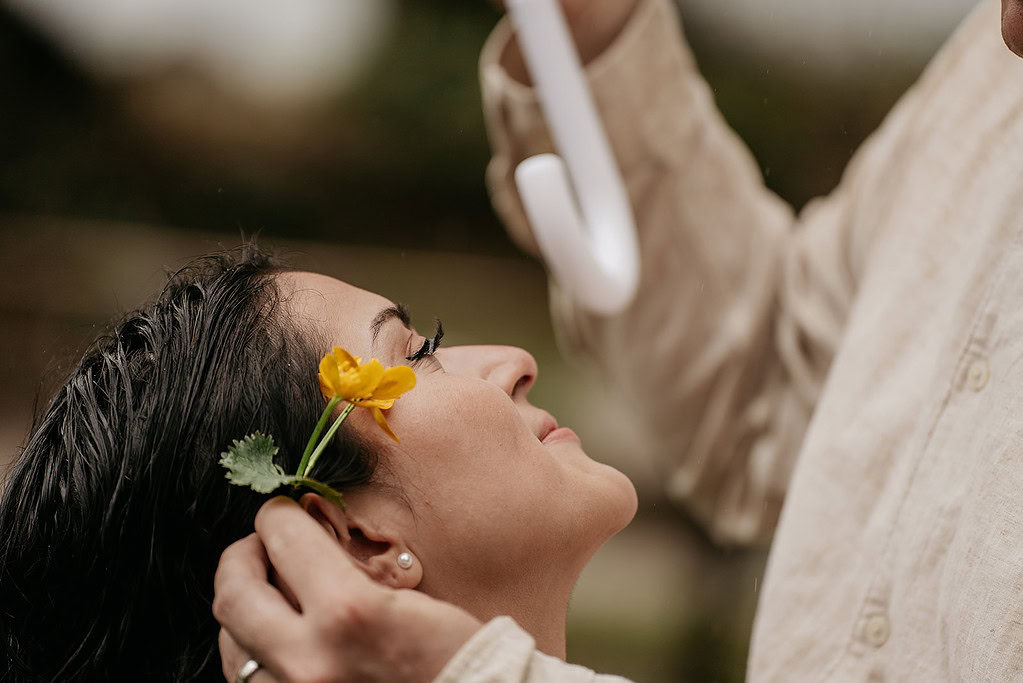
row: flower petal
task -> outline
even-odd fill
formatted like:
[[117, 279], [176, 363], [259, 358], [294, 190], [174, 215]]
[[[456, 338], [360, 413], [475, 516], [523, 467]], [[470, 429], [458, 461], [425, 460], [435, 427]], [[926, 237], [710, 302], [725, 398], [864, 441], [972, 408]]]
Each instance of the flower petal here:
[[319, 366], [319, 379], [321, 390], [325, 397], [332, 398], [337, 395], [340, 384], [340, 377], [335, 356], [331, 354], [327, 354], [321, 360]]
[[416, 386], [415, 372], [407, 366], [396, 366], [385, 369], [378, 359], [373, 359], [362, 365], [360, 359], [339, 346], [334, 346], [331, 352], [321, 359], [318, 377], [321, 390], [327, 398], [339, 397], [361, 407], [369, 409], [378, 425], [389, 437], [398, 442], [398, 438], [390, 428], [382, 411], [392, 407], [396, 399]]
[[327, 382], [324, 377], [323, 373], [319, 373], [318, 377], [320, 389], [323, 396], [328, 399], [332, 399], [336, 396], [336, 392]]
[[416, 374], [409, 366], [400, 366], [390, 367], [385, 370], [378, 386], [372, 395], [372, 399], [395, 399], [416, 386]]
[[358, 357], [354, 357], [346, 350], [338, 346], [333, 346], [333, 353], [338, 367], [341, 372], [346, 372], [351, 369], [358, 367], [360, 360]]
[[355, 400], [362, 397], [363, 385], [363, 381], [359, 374], [356, 370], [350, 370], [340, 375], [337, 387], [337, 395], [346, 400]]
[[382, 409], [389, 409], [393, 406], [395, 399], [381, 399], [372, 398], [358, 401], [358, 405], [361, 407], [374, 407]]
[[357, 372], [359, 380], [359, 389], [358, 398], [371, 398], [374, 392], [377, 388], [384, 374], [384, 368], [378, 359], [372, 359], [363, 365], [359, 366]]
[[376, 407], [371, 407], [371, 411], [376, 422], [387, 435], [396, 442], [401, 442], [390, 428], [382, 411]]

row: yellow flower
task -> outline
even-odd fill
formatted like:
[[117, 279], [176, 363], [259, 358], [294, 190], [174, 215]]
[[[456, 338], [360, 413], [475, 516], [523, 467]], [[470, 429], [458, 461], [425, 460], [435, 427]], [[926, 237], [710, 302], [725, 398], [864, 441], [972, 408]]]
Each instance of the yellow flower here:
[[385, 367], [375, 358], [363, 364], [360, 358], [353, 356], [343, 348], [334, 345], [333, 352], [324, 356], [319, 365], [319, 381], [322, 393], [329, 399], [339, 397], [357, 406], [369, 408], [376, 422], [386, 434], [396, 441], [400, 441], [390, 428], [382, 411], [391, 408], [395, 400], [415, 386], [416, 378], [414, 371], [408, 366]]

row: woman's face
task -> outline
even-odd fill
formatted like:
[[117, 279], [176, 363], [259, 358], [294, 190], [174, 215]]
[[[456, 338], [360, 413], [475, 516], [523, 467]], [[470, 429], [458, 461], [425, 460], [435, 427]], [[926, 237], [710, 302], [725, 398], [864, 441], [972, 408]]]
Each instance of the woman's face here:
[[[538, 373], [534, 358], [522, 349], [497, 346], [446, 347], [414, 364], [417, 386], [386, 411], [389, 424], [401, 441], [395, 444], [377, 428], [368, 412], [356, 410], [349, 419], [356, 430], [379, 448], [385, 477], [391, 479], [405, 501], [398, 506], [395, 490], [370, 489], [345, 496], [353, 520], [363, 516], [367, 526], [389, 525], [393, 531], [359, 530], [381, 550], [389, 544], [412, 553], [422, 565], [421, 591], [459, 604], [482, 618], [504, 613], [526, 620], [512, 608], [530, 603], [560, 604], [562, 615], [573, 583], [594, 550], [631, 520], [637, 507], [634, 486], [620, 472], [590, 459], [572, 431], [558, 428], [554, 417], [529, 403], [526, 397]], [[422, 346], [426, 337], [405, 324], [391, 300], [318, 274], [294, 273], [281, 276], [290, 287], [290, 306], [300, 324], [308, 324], [334, 343], [363, 358], [377, 358], [386, 366], [402, 364]], [[387, 519], [372, 521], [374, 514]]]

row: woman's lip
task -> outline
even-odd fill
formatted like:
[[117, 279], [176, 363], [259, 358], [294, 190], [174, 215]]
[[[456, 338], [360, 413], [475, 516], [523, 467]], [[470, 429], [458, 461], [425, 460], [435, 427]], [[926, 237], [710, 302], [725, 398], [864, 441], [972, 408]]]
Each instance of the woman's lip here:
[[538, 440], [542, 441], [552, 432], [558, 429], [559, 427], [557, 420], [549, 413], [545, 411], [541, 411], [542, 420], [540, 429], [536, 432]]
[[572, 429], [565, 427], [560, 427], [551, 431], [542, 439], [542, 443], [546, 445], [565, 440], [572, 440], [576, 442], [581, 442], [578, 436]]

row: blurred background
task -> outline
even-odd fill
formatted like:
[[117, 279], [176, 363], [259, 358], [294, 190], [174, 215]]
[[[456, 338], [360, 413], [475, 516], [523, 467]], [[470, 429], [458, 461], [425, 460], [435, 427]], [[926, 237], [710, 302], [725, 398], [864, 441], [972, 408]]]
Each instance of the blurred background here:
[[[741, 680], [765, 551], [716, 549], [658, 489], [656, 469], [644, 458], [643, 436], [600, 379], [565, 363], [555, 347], [548, 317], [543, 269], [514, 249], [491, 212], [482, 179], [488, 151], [479, 104], [477, 52], [500, 14], [484, 0], [219, 0], [0, 0], [0, 464], [17, 456], [36, 410], [59, 384], [65, 369], [112, 318], [158, 292], [166, 272], [207, 251], [237, 245], [244, 233], [286, 253], [295, 264], [336, 276], [408, 304], [420, 318], [443, 317], [449, 343], [506, 343], [524, 346], [536, 355], [542, 370], [532, 398], [580, 433], [589, 453], [626, 471], [637, 482], [642, 506], [636, 522], [602, 549], [581, 580], [570, 612], [569, 659], [646, 682]], [[769, 186], [797, 207], [834, 187], [847, 161], [974, 3], [966, 0], [679, 0], [689, 40], [726, 117], [753, 149]]]

